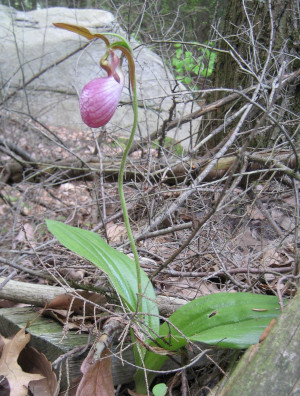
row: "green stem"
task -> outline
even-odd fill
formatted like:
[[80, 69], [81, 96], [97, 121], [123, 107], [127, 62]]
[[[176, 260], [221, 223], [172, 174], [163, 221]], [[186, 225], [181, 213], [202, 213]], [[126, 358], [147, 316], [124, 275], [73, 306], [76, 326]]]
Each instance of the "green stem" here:
[[135, 264], [136, 268], [137, 279], [138, 293], [138, 302], [142, 295], [141, 273], [138, 254], [133, 236], [130, 225], [129, 219], [124, 192], [123, 183], [125, 167], [126, 162], [129, 151], [134, 138], [134, 137], [138, 122], [138, 107], [136, 87], [136, 79], [134, 75], [133, 88], [133, 103], [134, 119], [132, 128], [128, 143], [124, 151], [120, 167], [119, 175], [118, 179], [119, 191], [120, 198], [124, 219], [125, 224], [131, 247], [134, 257]]
[[[87, 29], [83, 27], [64, 23], [55, 23], [54, 25], [57, 27], [74, 32], [90, 40], [96, 38], [100, 38], [105, 42], [107, 49], [117, 49], [121, 50], [128, 60], [130, 75], [130, 81], [133, 93], [133, 98], [134, 120], [129, 140], [127, 145], [124, 151], [120, 167], [119, 175], [118, 179], [120, 199], [126, 228], [132, 250], [133, 251], [137, 277], [138, 294], [137, 299], [137, 312], [139, 309], [139, 302], [142, 296], [141, 272], [138, 255], [130, 225], [124, 192], [123, 183], [125, 165], [130, 148], [133, 141], [138, 122], [138, 110], [136, 86], [135, 67], [132, 50], [128, 41], [118, 34], [113, 33], [93, 34]], [[111, 44], [105, 36], [112, 36], [122, 40]], [[101, 61], [100, 62], [101, 66], [106, 70]], [[108, 52], [107, 52], [103, 59], [106, 59]]]
[[125, 225], [134, 257], [135, 264], [136, 268], [137, 280], [138, 291], [137, 306], [137, 310], [139, 310], [139, 302], [142, 295], [141, 272], [138, 254], [133, 236], [130, 225], [129, 219], [124, 192], [123, 183], [125, 167], [126, 162], [129, 151], [133, 141], [138, 122], [138, 108], [137, 95], [136, 84], [135, 67], [132, 50], [128, 42], [121, 36], [116, 34], [111, 33], [107, 33], [104, 35], [110, 35], [121, 39], [121, 42], [116, 42], [110, 45], [111, 49], [120, 49], [128, 60], [130, 76], [130, 81], [132, 89], [133, 99], [133, 103], [134, 119], [132, 128], [129, 140], [124, 151], [120, 167], [119, 175], [118, 179], [120, 199], [124, 218]]

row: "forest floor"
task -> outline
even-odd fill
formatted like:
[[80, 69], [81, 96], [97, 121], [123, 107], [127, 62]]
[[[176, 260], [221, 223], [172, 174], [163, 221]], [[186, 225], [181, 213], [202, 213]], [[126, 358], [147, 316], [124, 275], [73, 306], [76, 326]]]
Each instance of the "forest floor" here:
[[[283, 178], [272, 175], [244, 181], [234, 187], [221, 203], [215, 213], [205, 222], [187, 248], [178, 254], [175, 259], [154, 278], [153, 284], [157, 294], [179, 298], [189, 301], [204, 295], [222, 292], [252, 292], [262, 294], [279, 294], [283, 298], [291, 298], [295, 292], [295, 285], [287, 281], [286, 276], [294, 273], [295, 233], [295, 214], [296, 200], [294, 187]], [[22, 179], [14, 182], [3, 174], [1, 186], [0, 216], [1, 276], [8, 277], [14, 270], [13, 279], [36, 284], [65, 285], [69, 280], [87, 286], [103, 287], [106, 283], [103, 273], [92, 265], [64, 248], [53, 238], [46, 228], [45, 219], [61, 220], [67, 224], [98, 232], [110, 245], [131, 256], [122, 215], [116, 216], [121, 210], [116, 175], [100, 177], [94, 171], [87, 177], [66, 177], [63, 168], [54, 172], [49, 168], [48, 173], [23, 174]], [[177, 251], [190, 234], [192, 229], [210, 209], [222, 190], [222, 181], [217, 179], [202, 183], [172, 215], [155, 229], [155, 233], [138, 241], [137, 245], [142, 267], [149, 276]], [[177, 183], [169, 184], [162, 179], [155, 183], [149, 176], [149, 169], [145, 168], [144, 179], [126, 181], [125, 190], [133, 234], [138, 237], [162, 210], [174, 203], [183, 191], [192, 187], [191, 177]], [[108, 136], [104, 137], [101, 143], [101, 155], [97, 157], [93, 135], [82, 132], [50, 128], [62, 142], [67, 141], [71, 152], [80, 158], [109, 158], [112, 162], [119, 158], [122, 151], [122, 144]], [[39, 141], [32, 126], [25, 131], [19, 128], [18, 146], [31, 154], [36, 164], [50, 158], [53, 163], [69, 158], [70, 154], [64, 147], [43, 139]], [[213, 365], [206, 369], [207, 375], [203, 377], [200, 369], [190, 381], [198, 389], [211, 385], [217, 370]], [[153, 161], [157, 159], [158, 151], [152, 147], [146, 151], [133, 153], [128, 161], [140, 161], [142, 155]], [[176, 150], [165, 149], [164, 157], [180, 159]], [[56, 281], [40, 277], [40, 273], [50, 274]], [[0, 299], [0, 307], [16, 305]], [[9, 162], [9, 156], [1, 155], [2, 163]], [[11, 124], [12, 132], [16, 137], [16, 125]], [[173, 383], [176, 395], [176, 382], [180, 382], [178, 378]], [[35, 149], [30, 150], [33, 141]]]

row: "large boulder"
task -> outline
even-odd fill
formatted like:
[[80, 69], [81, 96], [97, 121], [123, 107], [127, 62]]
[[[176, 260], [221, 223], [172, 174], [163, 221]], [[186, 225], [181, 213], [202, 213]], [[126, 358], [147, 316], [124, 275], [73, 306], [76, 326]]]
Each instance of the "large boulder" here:
[[[89, 29], [94, 33], [102, 31], [120, 33], [120, 28], [115, 18], [110, 12], [92, 9], [71, 9], [58, 7], [25, 12], [21, 12], [9, 7], [0, 6], [0, 76], [2, 88], [2, 104], [4, 100], [6, 109], [32, 115], [36, 119], [48, 125], [79, 129], [87, 128], [82, 122], [78, 107], [78, 96], [85, 84], [92, 79], [106, 74], [99, 66], [99, 61], [105, 50], [103, 42], [99, 40], [90, 43], [84, 38], [73, 33], [53, 27], [53, 22], [62, 22], [80, 25]], [[174, 78], [161, 58], [156, 54], [139, 43], [132, 41], [136, 64], [139, 107], [139, 131], [144, 137], [156, 130], [169, 115], [175, 83]], [[121, 99], [121, 104], [108, 126], [108, 130], [120, 135], [126, 135], [130, 130], [133, 118], [129, 88], [124, 88]], [[190, 96], [184, 94], [184, 87], [179, 85], [177, 92], [182, 91], [182, 103], [176, 107], [176, 118], [191, 112]], [[186, 125], [170, 131], [169, 135], [178, 140], [190, 135], [190, 125]], [[127, 65], [125, 60], [123, 68], [127, 75]], [[124, 87], [128, 87], [128, 80]], [[184, 145], [188, 146], [188, 139]]]

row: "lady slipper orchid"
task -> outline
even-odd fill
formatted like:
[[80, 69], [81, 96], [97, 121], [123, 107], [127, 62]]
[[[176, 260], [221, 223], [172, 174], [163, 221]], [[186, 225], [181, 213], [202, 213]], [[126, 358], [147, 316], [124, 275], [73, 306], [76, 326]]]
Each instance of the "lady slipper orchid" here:
[[[97, 78], [89, 82], [83, 89], [80, 98], [80, 111], [83, 122], [90, 127], [96, 128], [106, 125], [112, 117], [118, 105], [124, 84], [124, 75], [119, 65], [120, 59], [111, 48], [108, 53], [101, 59], [100, 64], [103, 69], [107, 72], [108, 76], [101, 78]], [[108, 55], [110, 55], [111, 61], [110, 65], [107, 59]]]

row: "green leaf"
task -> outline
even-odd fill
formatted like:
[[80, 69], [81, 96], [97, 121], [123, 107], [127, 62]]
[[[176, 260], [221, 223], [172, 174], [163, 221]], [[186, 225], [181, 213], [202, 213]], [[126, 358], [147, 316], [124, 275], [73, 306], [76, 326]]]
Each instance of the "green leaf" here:
[[[273, 296], [259, 295], [248, 293], [217, 293], [196, 299], [181, 307], [169, 318], [170, 322], [178, 328], [186, 337], [192, 341], [202, 342], [211, 345], [217, 345], [221, 347], [242, 349], [258, 342], [260, 336], [264, 329], [269, 323], [271, 319], [277, 317], [279, 313], [278, 297]], [[172, 349], [176, 348], [176, 340], [181, 344], [182, 336], [173, 328], [172, 335], [174, 340], [172, 344]], [[165, 323], [161, 326], [160, 335], [169, 337], [169, 326]]]
[[152, 391], [154, 395], [155, 396], [165, 396], [167, 392], [168, 388], [167, 388], [166, 384], [162, 383], [158, 383], [160, 384], [155, 385], [152, 390]]
[[192, 59], [185, 59], [185, 68], [187, 71], [191, 71], [195, 65]]
[[190, 77], [185, 77], [183, 81], [184, 83], [188, 85], [191, 84], [192, 80]]
[[178, 60], [178, 62], [176, 66], [176, 70], [180, 72], [181, 71], [183, 71], [184, 65], [184, 60]]
[[175, 58], [172, 58], [172, 65], [176, 67], [177, 67], [179, 60]]
[[199, 65], [196, 65], [193, 70], [194, 73], [197, 74], [199, 73], [200, 67]]
[[[46, 220], [47, 226], [49, 230], [59, 241], [63, 245], [72, 251], [83, 257], [91, 262], [106, 273], [110, 282], [122, 299], [129, 310], [135, 312], [137, 307], [137, 295], [138, 291], [135, 264], [128, 256], [111, 247], [97, 234], [93, 232], [70, 226], [60, 222], [50, 220]], [[142, 303], [139, 312], [145, 313], [144, 321], [147, 327], [152, 329], [157, 335], [159, 332], [159, 317], [147, 315], [149, 313], [158, 315], [158, 309], [155, 301], [156, 297], [153, 287], [146, 273], [141, 269], [142, 290], [143, 294]]]
[[178, 59], [181, 58], [182, 52], [183, 52], [182, 49], [177, 49], [176, 52], [176, 56]]
[[[186, 345], [187, 341], [172, 325], [176, 327], [184, 334], [186, 338], [194, 342], [199, 342], [224, 348], [243, 349], [258, 342], [260, 336], [271, 320], [279, 315], [279, 309], [278, 298], [274, 296], [259, 295], [248, 293], [218, 293], [198, 298], [181, 307], [169, 317], [170, 326], [166, 321], [161, 327], [160, 332], [160, 339], [156, 341], [162, 348], [175, 351]], [[154, 370], [159, 370], [166, 360], [165, 356], [153, 353], [148, 351], [145, 357], [145, 367]], [[136, 384], [140, 384], [139, 392], [143, 394], [142, 383], [142, 372], [138, 371], [135, 378]], [[150, 384], [155, 376], [151, 372], [148, 379]]]

